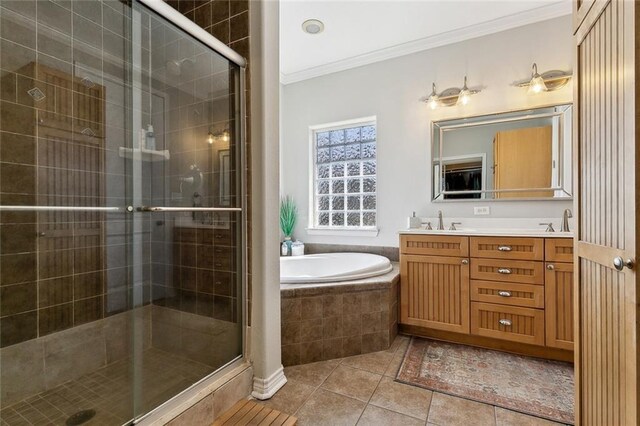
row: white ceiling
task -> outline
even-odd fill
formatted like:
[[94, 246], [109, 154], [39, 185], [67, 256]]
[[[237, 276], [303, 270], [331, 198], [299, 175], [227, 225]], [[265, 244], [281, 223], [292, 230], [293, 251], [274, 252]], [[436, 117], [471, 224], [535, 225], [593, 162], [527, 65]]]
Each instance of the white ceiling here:
[[[281, 81], [286, 84], [362, 65], [536, 22], [571, 13], [571, 0], [368, 0], [280, 0], [280, 51]], [[301, 26], [304, 21], [313, 18], [318, 19], [325, 23], [325, 30], [321, 34], [311, 35], [303, 32]]]

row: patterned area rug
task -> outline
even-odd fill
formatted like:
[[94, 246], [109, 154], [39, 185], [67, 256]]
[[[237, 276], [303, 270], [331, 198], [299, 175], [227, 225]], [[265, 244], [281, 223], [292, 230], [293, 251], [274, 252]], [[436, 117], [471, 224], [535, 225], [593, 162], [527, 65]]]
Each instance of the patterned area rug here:
[[489, 404], [563, 423], [574, 424], [574, 378], [573, 366], [569, 363], [544, 360], [462, 345], [454, 344], [419, 338], [412, 338], [396, 379], [401, 382], [452, 395]]

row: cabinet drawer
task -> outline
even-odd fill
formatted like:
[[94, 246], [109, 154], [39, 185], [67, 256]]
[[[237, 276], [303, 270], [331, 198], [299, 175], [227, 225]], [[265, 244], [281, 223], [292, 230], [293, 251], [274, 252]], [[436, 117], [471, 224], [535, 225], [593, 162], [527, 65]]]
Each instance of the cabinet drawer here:
[[545, 338], [544, 333], [544, 311], [537, 309], [509, 306], [487, 303], [471, 302], [471, 334], [476, 335], [536, 345], [544, 345]]
[[468, 257], [469, 251], [469, 237], [447, 236], [421, 235], [401, 235], [400, 240], [400, 250], [402, 254], [425, 255], [448, 256], [461, 257]]
[[573, 262], [573, 239], [569, 238], [554, 238], [552, 239], [545, 239], [545, 260], [548, 262]]
[[544, 262], [504, 260], [472, 258], [470, 263], [471, 265], [471, 279], [521, 283], [542, 285], [544, 282]]
[[499, 237], [470, 237], [470, 256], [475, 257], [499, 259], [530, 260], [542, 261], [544, 258], [544, 240], [541, 238], [521, 238]]
[[471, 300], [477, 302], [484, 302], [534, 308], [544, 308], [544, 287], [537, 285], [487, 281], [471, 280]]

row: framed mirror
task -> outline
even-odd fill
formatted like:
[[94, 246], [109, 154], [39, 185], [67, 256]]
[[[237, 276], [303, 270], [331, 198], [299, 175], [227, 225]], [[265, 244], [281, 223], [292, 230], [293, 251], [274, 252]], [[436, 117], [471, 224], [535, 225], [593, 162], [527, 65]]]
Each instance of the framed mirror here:
[[432, 145], [433, 201], [514, 200], [567, 200], [572, 198], [572, 104], [564, 104], [531, 109], [432, 122]]

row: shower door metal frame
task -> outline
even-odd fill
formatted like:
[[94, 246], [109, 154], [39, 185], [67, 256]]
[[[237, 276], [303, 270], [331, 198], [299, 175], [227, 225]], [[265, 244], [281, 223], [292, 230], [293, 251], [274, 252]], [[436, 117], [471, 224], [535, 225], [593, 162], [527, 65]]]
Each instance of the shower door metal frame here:
[[238, 368], [246, 364], [247, 356], [248, 295], [247, 264], [248, 257], [247, 246], [247, 213], [246, 136], [246, 69], [247, 61], [243, 57], [161, 0], [133, 0], [156, 13], [178, 28], [184, 31], [233, 63], [238, 66], [238, 113], [240, 117], [236, 121], [238, 139], [237, 148], [240, 154], [240, 170], [238, 171], [240, 179], [240, 207], [203, 207], [199, 208], [187, 207], [141, 206], [127, 206], [126, 210], [130, 213], [151, 212], [188, 212], [199, 211], [240, 213], [241, 227], [241, 267], [240, 271], [241, 279], [242, 309], [241, 326], [242, 334], [241, 338], [242, 344], [241, 354], [216, 370], [152, 410], [133, 419], [133, 424], [150, 425], [168, 421], [177, 415], [176, 411], [183, 408], [196, 395], [204, 396], [203, 391], [212, 392], [215, 384], [224, 376], [230, 373], [233, 369]]

